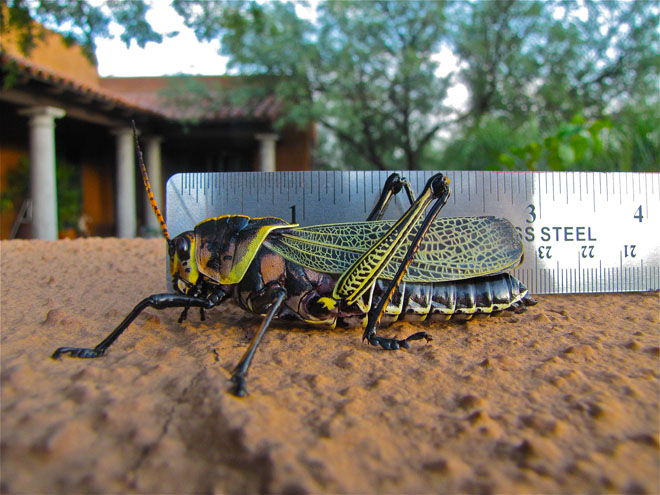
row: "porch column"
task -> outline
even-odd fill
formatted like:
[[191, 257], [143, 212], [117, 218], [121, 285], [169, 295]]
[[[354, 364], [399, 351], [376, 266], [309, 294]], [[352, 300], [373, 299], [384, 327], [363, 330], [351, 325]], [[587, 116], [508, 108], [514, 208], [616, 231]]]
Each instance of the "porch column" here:
[[47, 106], [25, 109], [18, 113], [29, 117], [30, 135], [30, 185], [32, 205], [32, 237], [37, 239], [58, 240], [57, 193], [55, 155], [55, 118], [61, 118], [65, 115], [65, 111], [59, 108]]
[[[159, 207], [164, 215], [164, 205], [162, 201], [162, 173], [161, 146], [162, 138], [158, 136], [151, 136], [144, 139], [146, 151], [145, 163], [152, 191], [155, 199]], [[160, 236], [161, 234], [161, 227], [152, 210], [148, 197], [145, 192], [145, 226], [148, 232]]]
[[264, 172], [272, 172], [276, 171], [276, 143], [278, 135], [274, 133], [265, 133], [261, 134], [256, 134], [255, 137], [260, 143], [260, 152], [259, 171]]
[[115, 129], [111, 132], [116, 136], [116, 180], [117, 184], [116, 197], [117, 225], [117, 236], [127, 238], [135, 238], [137, 230], [136, 199], [136, 182], [135, 178], [136, 170], [132, 129], [129, 127]]

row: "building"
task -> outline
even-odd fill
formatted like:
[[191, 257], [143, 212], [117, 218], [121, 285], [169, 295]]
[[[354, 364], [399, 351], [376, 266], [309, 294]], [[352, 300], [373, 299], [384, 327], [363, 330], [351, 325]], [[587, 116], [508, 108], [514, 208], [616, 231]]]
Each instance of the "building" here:
[[[164, 184], [171, 174], [182, 172], [310, 170], [315, 137], [313, 126], [303, 130], [291, 128], [276, 131], [273, 126], [279, 106], [271, 95], [245, 106], [217, 105], [202, 100], [194, 87], [218, 91], [246, 82], [241, 78], [196, 76], [135, 78], [100, 78], [95, 67], [76, 45], [67, 45], [59, 34], [44, 29], [44, 39], [27, 57], [21, 53], [11, 33], [3, 33], [0, 59], [0, 192], [10, 192], [9, 176], [23, 163], [29, 162], [32, 220], [31, 225], [22, 227], [19, 236], [52, 239], [58, 238], [55, 162], [62, 170], [67, 169], [80, 190], [80, 216], [89, 227], [72, 226], [93, 235], [136, 236], [141, 227], [158, 230], [146, 200], [136, 165], [131, 120], [136, 122], [155, 194], [163, 208]], [[8, 238], [18, 216], [28, 203], [16, 200], [2, 210], [0, 238]], [[166, 95], [175, 92], [178, 99]]]

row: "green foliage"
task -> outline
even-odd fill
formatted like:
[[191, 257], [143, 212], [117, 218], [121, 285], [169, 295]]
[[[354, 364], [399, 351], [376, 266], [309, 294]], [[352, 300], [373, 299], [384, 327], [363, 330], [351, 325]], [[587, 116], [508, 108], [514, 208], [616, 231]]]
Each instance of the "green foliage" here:
[[536, 138], [539, 132], [538, 123], [533, 119], [514, 129], [506, 118], [490, 116], [481, 119], [477, 125], [464, 129], [451, 138], [436, 155], [436, 159], [431, 162], [431, 168], [443, 168], [469, 170], [499, 169], [498, 160], [503, 151], [513, 147], [521, 147]]
[[21, 157], [18, 166], [6, 172], [6, 186], [0, 195], [0, 212], [5, 212], [12, 209], [16, 212], [20, 206], [23, 200], [29, 197], [29, 162], [27, 157]]
[[542, 65], [539, 54], [546, 43], [546, 28], [550, 7], [548, 2], [538, 1], [495, 0], [478, 2], [458, 2], [451, 4], [451, 16], [454, 20], [450, 42], [454, 51], [465, 64], [458, 75], [458, 80], [467, 86], [470, 94], [469, 111], [466, 117], [474, 125], [478, 125], [481, 118], [491, 115], [507, 115], [514, 125], [520, 124], [528, 119], [524, 116], [534, 109], [533, 89]]
[[[56, 170], [58, 213], [58, 228], [61, 230], [69, 228], [77, 228], [82, 209], [82, 189], [80, 181], [80, 169], [63, 160], [58, 160]], [[6, 172], [7, 186], [0, 196], [0, 212], [6, 212], [13, 209], [16, 214], [23, 201], [30, 197], [30, 170], [28, 158], [24, 156], [20, 159], [17, 167]]]
[[660, 115], [655, 102], [628, 104], [619, 111], [606, 117], [588, 120], [579, 115], [547, 132], [541, 130], [537, 119], [532, 119], [515, 128], [504, 118], [484, 117], [478, 125], [464, 130], [462, 134], [454, 138], [441, 149], [429, 154], [431, 167], [436, 168], [509, 170], [527, 170], [636, 171], [660, 171]]
[[43, 38], [43, 33], [40, 32], [32, 22], [32, 18], [26, 2], [21, 1], [9, 2], [5, 9], [5, 0], [0, 3], [0, 32], [7, 32], [9, 29], [18, 31], [17, 39], [19, 48], [23, 53], [28, 54], [35, 47], [38, 40]]
[[660, 116], [653, 106], [635, 106], [629, 105], [617, 114], [607, 118], [588, 120], [579, 115], [565, 123], [561, 123], [555, 131], [543, 137], [539, 134], [521, 145], [503, 147], [492, 168], [514, 170], [546, 170], [563, 171], [567, 170], [596, 171], [660, 171]]
[[644, 102], [634, 103], [629, 103], [613, 116], [613, 126], [605, 141], [605, 149], [597, 169], [602, 170], [637, 171], [643, 171], [656, 172], [660, 171], [660, 113], [657, 101], [649, 103]]
[[[657, 94], [659, 9], [642, 0], [629, 2], [498, 0], [474, 2], [416, 2], [413, 9], [407, 2], [322, 2], [315, 23], [300, 18], [293, 2], [205, 1], [175, 0], [175, 7], [201, 39], [221, 38], [223, 52], [231, 57], [230, 67], [242, 73], [275, 76], [267, 87], [242, 87], [241, 99], [271, 91], [284, 103], [280, 123], [319, 122], [330, 134], [322, 142], [319, 163], [324, 166], [393, 168], [447, 167], [449, 163], [436, 163], [441, 156], [462, 167], [549, 167], [557, 169], [597, 165], [617, 146], [602, 144], [598, 126], [607, 122], [601, 118], [634, 97]], [[440, 78], [437, 71], [439, 64], [431, 57], [443, 44], [451, 47], [461, 63], [457, 72]], [[459, 81], [467, 86], [470, 96], [466, 109], [459, 111], [446, 107], [447, 88]], [[441, 153], [430, 146], [441, 129], [452, 128], [454, 136]], [[583, 115], [586, 122], [571, 121], [573, 115]], [[610, 139], [617, 127], [602, 135]], [[633, 148], [621, 144], [621, 152]]]
[[57, 193], [58, 201], [58, 226], [60, 230], [71, 228], [77, 229], [79, 220], [82, 212], [82, 190], [81, 183], [80, 168], [75, 166], [70, 163], [63, 160], [58, 160], [56, 168]]
[[601, 131], [612, 128], [612, 123], [607, 119], [603, 119], [587, 122], [584, 117], [577, 115], [570, 122], [561, 124], [557, 132], [545, 138], [541, 141], [531, 141], [523, 146], [511, 146], [508, 152], [501, 153], [498, 158], [499, 163], [509, 170], [516, 169], [526, 169], [531, 170], [548, 169], [556, 171], [562, 171], [574, 168], [581, 169], [589, 169], [603, 151], [603, 142], [601, 138]]

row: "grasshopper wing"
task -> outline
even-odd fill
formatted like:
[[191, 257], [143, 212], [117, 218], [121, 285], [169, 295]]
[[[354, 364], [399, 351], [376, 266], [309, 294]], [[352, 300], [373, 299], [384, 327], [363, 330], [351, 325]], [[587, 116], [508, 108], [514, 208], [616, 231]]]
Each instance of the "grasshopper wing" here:
[[[409, 268], [404, 280], [410, 282], [437, 282], [457, 280], [500, 273], [515, 267], [521, 262], [523, 254], [522, 241], [512, 224], [505, 219], [489, 216], [485, 217], [455, 217], [437, 218], [432, 225]], [[283, 230], [272, 234], [264, 241], [264, 245], [289, 260], [319, 272], [340, 274], [350, 268], [355, 261], [389, 230], [393, 221], [381, 221], [329, 224]], [[382, 279], [392, 279], [415, 235], [413, 230], [387, 265], [381, 275]]]

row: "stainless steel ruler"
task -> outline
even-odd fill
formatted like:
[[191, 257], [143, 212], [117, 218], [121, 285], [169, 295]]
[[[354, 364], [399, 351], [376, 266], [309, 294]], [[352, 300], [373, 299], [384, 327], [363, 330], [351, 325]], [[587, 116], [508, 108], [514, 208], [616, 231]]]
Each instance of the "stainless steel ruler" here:
[[[491, 215], [507, 218], [518, 228], [524, 242], [525, 256], [523, 264], [512, 272], [535, 294], [601, 292], [646, 291], [660, 289], [660, 173], [443, 171], [451, 180], [452, 195], [440, 216], [474, 216]], [[171, 235], [190, 230], [203, 219], [226, 214], [244, 214], [252, 217], [276, 216], [293, 223], [308, 225], [364, 220], [375, 203], [390, 172], [372, 171], [262, 172], [177, 174], [169, 179], [166, 189], [166, 219]], [[397, 171], [411, 182], [416, 192], [420, 192], [434, 171]], [[384, 218], [397, 218], [409, 207], [405, 194], [400, 194]]]

